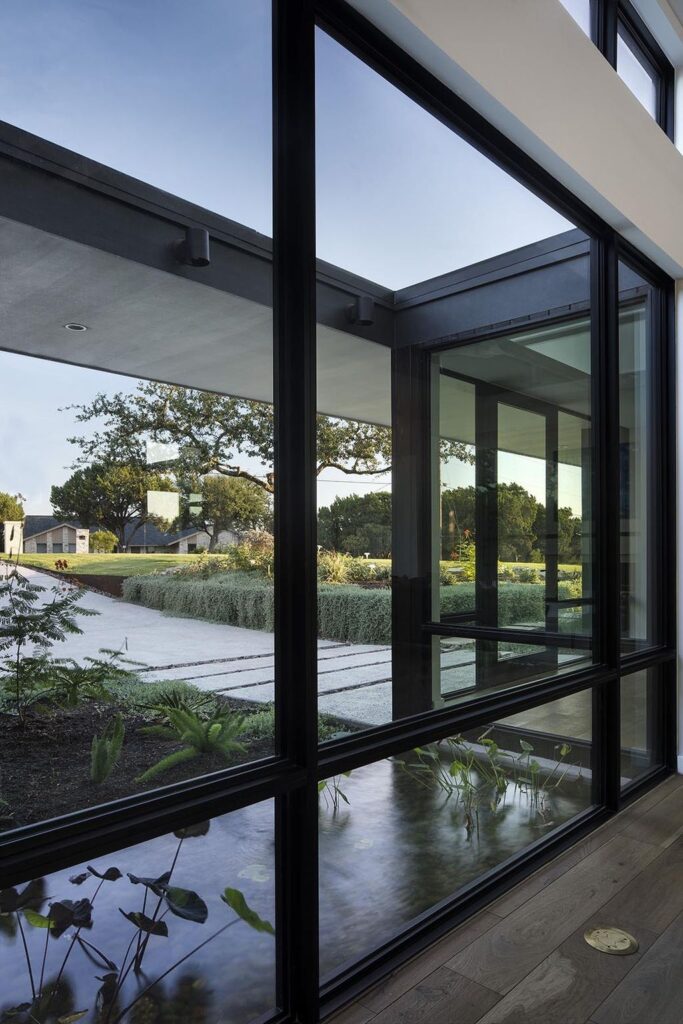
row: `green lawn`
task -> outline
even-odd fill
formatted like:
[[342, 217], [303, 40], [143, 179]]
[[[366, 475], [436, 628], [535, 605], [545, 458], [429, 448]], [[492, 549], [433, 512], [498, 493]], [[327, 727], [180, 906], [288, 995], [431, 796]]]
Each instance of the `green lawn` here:
[[20, 564], [40, 568], [55, 569], [55, 560], [60, 559], [66, 560], [70, 571], [86, 574], [123, 576], [147, 574], [197, 559], [197, 555], [159, 554], [67, 554], [25, 554], [20, 557]]

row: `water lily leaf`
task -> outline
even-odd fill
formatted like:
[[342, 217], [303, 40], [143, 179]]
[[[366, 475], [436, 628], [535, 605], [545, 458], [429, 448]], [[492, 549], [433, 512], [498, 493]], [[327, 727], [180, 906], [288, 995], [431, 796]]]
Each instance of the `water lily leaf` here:
[[79, 886], [85, 882], [90, 876], [88, 870], [79, 874], [74, 875], [69, 877], [69, 881], [73, 884]]
[[96, 1001], [97, 1008], [101, 1010], [111, 1004], [116, 995], [118, 984], [118, 972], [107, 973], [103, 976], [96, 976], [97, 980], [101, 980], [102, 984], [97, 994]]
[[181, 839], [195, 837], [199, 837], [207, 834], [210, 827], [210, 821], [207, 820], [199, 823], [176, 830], [173, 834], [176, 838]]
[[89, 1011], [87, 1008], [86, 1010], [78, 1011], [61, 1016], [57, 1019], [57, 1024], [73, 1024], [87, 1015]]
[[157, 895], [161, 895], [160, 887], [167, 884], [170, 879], [170, 872], [166, 872], [156, 878], [146, 877], [140, 877], [128, 872], [128, 877], [132, 884], [141, 884], [153, 890]]
[[522, 750], [526, 753], [533, 752], [534, 749], [532, 745], [526, 741], [520, 738], [520, 746]]
[[263, 932], [273, 935], [275, 934], [273, 926], [267, 921], [261, 918], [253, 909], [249, 907], [242, 892], [233, 888], [227, 887], [220, 898], [246, 923], [256, 931]]
[[89, 873], [103, 880], [115, 881], [122, 877], [121, 871], [115, 867], [110, 867], [103, 873], [101, 873], [89, 864], [88, 869]]
[[34, 927], [43, 928], [51, 928], [54, 926], [54, 922], [47, 916], [41, 914], [29, 908], [25, 908], [23, 911], [23, 915], [29, 924]]
[[90, 928], [92, 924], [92, 906], [88, 898], [76, 901], [64, 900], [52, 903], [49, 912], [49, 918], [53, 922], [52, 927], [53, 934], [58, 937], [71, 926], [79, 928]]
[[119, 907], [121, 914], [138, 928], [148, 934], [168, 937], [168, 927], [164, 921], [156, 921], [141, 912], [125, 912]]
[[167, 905], [173, 914], [187, 920], [199, 923], [204, 923], [208, 916], [208, 907], [201, 897], [195, 891], [173, 886], [163, 885], [159, 887], [162, 891]]
[[14, 888], [0, 890], [0, 915], [12, 913], [29, 906], [35, 909], [45, 900], [43, 879], [32, 880], [21, 892]]

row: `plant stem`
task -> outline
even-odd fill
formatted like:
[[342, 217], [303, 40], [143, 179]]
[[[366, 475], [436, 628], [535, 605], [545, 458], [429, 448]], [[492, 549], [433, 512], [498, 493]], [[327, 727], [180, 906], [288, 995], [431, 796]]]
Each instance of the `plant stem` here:
[[16, 915], [17, 921], [23, 944], [26, 960], [30, 982], [33, 1000], [36, 998], [36, 993], [31, 963], [25, 935], [21, 921], [20, 913], [17, 910]]
[[130, 1004], [124, 1008], [114, 1020], [111, 1024], [120, 1024], [126, 1014], [149, 991], [175, 969], [209, 943], [239, 921], [241, 919], [238, 918], [226, 924], [189, 952], [155, 979], [142, 990]]
[[44, 947], [40, 973], [39, 988], [39, 995], [42, 995], [45, 968], [47, 957], [50, 928], [46, 927], [46, 938]]
[[[135, 960], [136, 970], [140, 970], [144, 956], [150, 937], [151, 933], [148, 933], [136, 953]], [[179, 841], [169, 872], [169, 882], [173, 874], [184, 839], [183, 836]], [[163, 901], [163, 895], [158, 900], [156, 907], [153, 914], [152, 921], [155, 922]]]

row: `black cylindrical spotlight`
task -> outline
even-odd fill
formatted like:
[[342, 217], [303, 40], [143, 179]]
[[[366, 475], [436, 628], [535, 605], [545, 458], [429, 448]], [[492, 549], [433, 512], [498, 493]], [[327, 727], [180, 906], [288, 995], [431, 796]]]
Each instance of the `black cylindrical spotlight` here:
[[374, 322], [374, 311], [375, 301], [369, 296], [362, 295], [357, 297], [355, 301], [347, 307], [347, 314], [350, 322], [362, 326], [371, 326]]
[[177, 262], [195, 267], [207, 267], [210, 263], [209, 233], [206, 229], [194, 227], [188, 227], [184, 238], [175, 243], [174, 249]]

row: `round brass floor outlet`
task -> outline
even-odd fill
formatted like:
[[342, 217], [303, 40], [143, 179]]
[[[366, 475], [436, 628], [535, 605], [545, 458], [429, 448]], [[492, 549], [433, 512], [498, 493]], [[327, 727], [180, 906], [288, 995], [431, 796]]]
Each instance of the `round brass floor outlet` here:
[[598, 927], [587, 930], [584, 934], [585, 941], [594, 948], [602, 952], [614, 955], [629, 955], [638, 951], [639, 946], [637, 940], [627, 932], [617, 927]]

